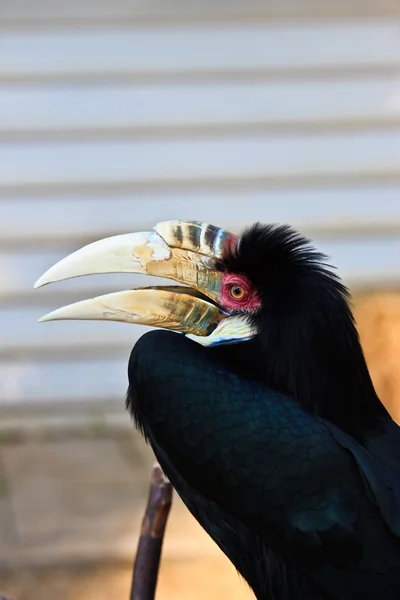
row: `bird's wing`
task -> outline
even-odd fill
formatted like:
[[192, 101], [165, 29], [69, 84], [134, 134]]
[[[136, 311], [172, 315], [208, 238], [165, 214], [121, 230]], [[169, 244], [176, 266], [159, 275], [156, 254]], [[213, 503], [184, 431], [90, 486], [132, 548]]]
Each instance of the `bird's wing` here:
[[367, 439], [368, 449], [357, 442], [350, 436], [331, 423], [324, 422], [340, 446], [350, 452], [354, 458], [361, 472], [365, 478], [366, 490], [371, 501], [377, 505], [384, 520], [394, 535], [400, 539], [400, 460], [398, 454], [400, 447], [400, 428], [392, 422], [382, 422], [382, 432], [373, 435], [369, 434], [371, 440]]
[[352, 452], [336, 439], [327, 425], [306, 412], [298, 403], [251, 381], [247, 381], [215, 361], [213, 354], [181, 336], [163, 332], [153, 332], [140, 339], [132, 354], [129, 369], [131, 390], [147, 434], [154, 444], [161, 447], [182, 477], [194, 488], [238, 517], [252, 530], [259, 533], [270, 546], [290, 556], [305, 567], [331, 563], [341, 569], [353, 569], [359, 564], [366, 546], [371, 555], [364, 559], [384, 570], [391, 568], [390, 559], [374, 546], [384, 546], [390, 534], [366, 491], [366, 483]]
[[250, 529], [237, 517], [220, 505], [203, 495], [185, 481], [169, 460], [162, 448], [153, 443], [153, 448], [161, 466], [188, 509], [234, 565], [253, 590], [256, 598], [271, 598], [280, 599], [292, 597], [313, 600], [321, 600], [325, 597], [310, 588], [310, 584], [299, 570], [288, 564], [282, 557], [267, 546], [260, 536]]

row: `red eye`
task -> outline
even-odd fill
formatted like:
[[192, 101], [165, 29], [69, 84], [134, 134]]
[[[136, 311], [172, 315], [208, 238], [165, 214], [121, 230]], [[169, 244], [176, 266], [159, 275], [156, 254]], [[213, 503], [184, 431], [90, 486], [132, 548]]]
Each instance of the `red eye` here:
[[245, 275], [229, 273], [226, 273], [223, 277], [220, 300], [221, 304], [226, 308], [234, 311], [249, 312], [251, 313], [256, 311], [261, 307], [261, 302], [259, 297], [252, 285]]
[[244, 288], [239, 285], [235, 284], [234, 284], [232, 285], [231, 285], [229, 290], [232, 297], [236, 300], [241, 300], [245, 297], [245, 292]]

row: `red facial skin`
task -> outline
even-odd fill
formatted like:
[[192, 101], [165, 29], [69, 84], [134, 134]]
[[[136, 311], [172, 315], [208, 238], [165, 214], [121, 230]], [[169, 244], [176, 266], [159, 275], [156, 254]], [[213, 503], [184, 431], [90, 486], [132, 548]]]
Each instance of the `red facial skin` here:
[[[244, 275], [232, 274], [229, 273], [224, 275], [222, 282], [220, 299], [221, 305], [230, 310], [252, 313], [256, 312], [261, 306], [261, 301], [249, 280]], [[240, 288], [243, 292], [241, 297], [235, 297], [235, 291], [237, 296]]]

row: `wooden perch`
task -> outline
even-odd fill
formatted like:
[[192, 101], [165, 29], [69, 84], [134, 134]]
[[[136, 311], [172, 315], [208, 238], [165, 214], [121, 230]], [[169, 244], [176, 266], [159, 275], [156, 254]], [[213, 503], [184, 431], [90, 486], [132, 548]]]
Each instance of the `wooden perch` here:
[[165, 528], [172, 502], [172, 486], [166, 478], [160, 466], [156, 464], [153, 469], [148, 500], [142, 524], [141, 532], [134, 566], [130, 600], [154, 600]]

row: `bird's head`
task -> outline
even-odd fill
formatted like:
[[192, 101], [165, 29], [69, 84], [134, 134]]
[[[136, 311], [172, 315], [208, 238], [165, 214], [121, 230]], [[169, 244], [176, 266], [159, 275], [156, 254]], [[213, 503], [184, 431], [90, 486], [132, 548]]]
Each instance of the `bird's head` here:
[[211, 348], [218, 345], [218, 357], [232, 362], [243, 375], [261, 380], [269, 387], [296, 398], [310, 410], [331, 420], [351, 433], [376, 421], [376, 415], [384, 410], [376, 395], [367, 369], [348, 301], [348, 292], [325, 262], [325, 257], [311, 247], [307, 240], [287, 226], [265, 225], [256, 224], [238, 237], [215, 226], [193, 221], [171, 221], [158, 224], [153, 231], [115, 236], [88, 245], [59, 262], [39, 279], [35, 287], [78, 276], [102, 273], [144, 273], [173, 280], [181, 285], [140, 288], [105, 295], [66, 306], [45, 316], [40, 320], [77, 319], [111, 320], [155, 326], [181, 332], [194, 341]]

